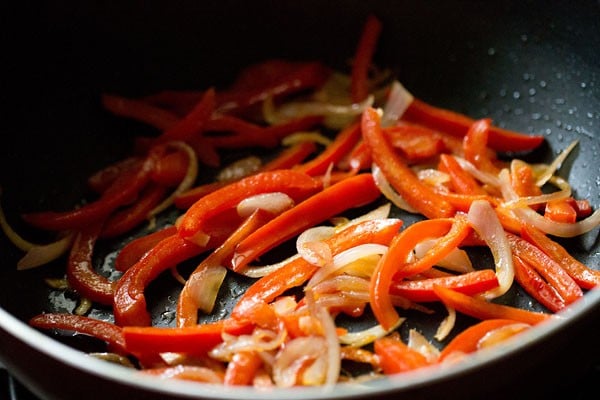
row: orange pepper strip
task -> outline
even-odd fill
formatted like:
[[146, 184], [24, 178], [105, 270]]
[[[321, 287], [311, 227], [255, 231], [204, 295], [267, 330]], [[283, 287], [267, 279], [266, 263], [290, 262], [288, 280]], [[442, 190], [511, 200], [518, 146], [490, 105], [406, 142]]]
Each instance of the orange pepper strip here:
[[165, 238], [176, 234], [177, 230], [175, 226], [170, 226], [152, 233], [134, 239], [123, 247], [116, 256], [114, 264], [117, 271], [124, 272], [130, 267], [139, 261], [139, 259], [160, 241]]
[[[514, 159], [510, 165], [510, 170], [511, 186], [519, 197], [534, 196], [542, 195], [541, 187], [537, 186], [531, 166], [525, 162]], [[541, 205], [533, 205], [531, 208], [538, 210]]]
[[123, 336], [125, 343], [125, 348], [130, 352], [135, 354], [159, 353], [164, 352], [178, 352], [190, 354], [202, 355], [209, 351], [215, 346], [223, 341], [222, 336], [224, 332], [234, 335], [246, 334], [250, 332], [253, 327], [249, 324], [243, 324], [227, 319], [210, 323], [202, 324], [191, 327], [185, 327], [171, 328], [167, 327], [133, 326], [126, 326], [122, 328]]
[[332, 164], [334, 165], [342, 159], [347, 154], [351, 151], [361, 137], [360, 125], [359, 123], [355, 123], [339, 132], [333, 142], [328, 145], [326, 149], [313, 159], [303, 164], [296, 167], [295, 169], [306, 173], [309, 175], [314, 176], [324, 174]]
[[[384, 329], [389, 329], [396, 323], [399, 317], [394, 307], [390, 294], [390, 288], [394, 279], [400, 279], [405, 276], [410, 276], [428, 269], [452, 251], [467, 235], [470, 229], [465, 218], [455, 219], [436, 219], [420, 221], [411, 225], [397, 235], [392, 241], [387, 251], [377, 264], [370, 282], [370, 304], [375, 316]], [[417, 244], [428, 237], [438, 237], [443, 235], [448, 235], [433, 247], [424, 258], [413, 263], [407, 263], [409, 255]]]
[[566, 304], [564, 300], [552, 286], [548, 284], [532, 266], [520, 257], [513, 254], [513, 262], [515, 273], [515, 279], [521, 287], [541, 304], [549, 310], [553, 312], [557, 312], [564, 308]]
[[252, 233], [238, 244], [232, 259], [232, 267], [234, 271], [238, 271], [264, 253], [300, 233], [307, 228], [339, 214], [351, 208], [358, 207], [371, 203], [380, 196], [380, 192], [375, 184], [371, 174], [363, 173], [343, 180], [317, 193], [286, 211]]
[[439, 169], [447, 173], [450, 177], [452, 187], [454, 191], [460, 194], [477, 195], [486, 195], [487, 193], [475, 179], [463, 169], [453, 156], [449, 154], [440, 154], [440, 167]]
[[355, 51], [351, 73], [351, 97], [353, 102], [357, 103], [365, 99], [369, 95], [368, 73], [376, 47], [382, 28], [381, 22], [374, 15], [369, 15], [366, 21], [360, 38]]
[[97, 222], [80, 230], [74, 240], [68, 259], [66, 275], [70, 286], [83, 297], [95, 302], [106, 305], [111, 305], [115, 288], [115, 284], [94, 270], [92, 261], [93, 251], [94, 247], [102, 228], [102, 222]]
[[[241, 319], [245, 319], [245, 311], [258, 302], [264, 302], [269, 303], [289, 289], [301, 285], [310, 279], [319, 268], [300, 257], [291, 261], [280, 268], [254, 282], [242, 296], [232, 311], [232, 317]], [[397, 219], [380, 219], [362, 222], [340, 231], [324, 241], [331, 249], [333, 256], [347, 249], [361, 244], [372, 243], [387, 245], [397, 233], [402, 225], [402, 221]]]
[[495, 272], [490, 269], [485, 269], [457, 275], [435, 277], [426, 279], [395, 281], [391, 283], [390, 292], [393, 295], [398, 295], [415, 302], [420, 302], [439, 301], [440, 299], [434, 291], [434, 286], [442, 286], [467, 295], [472, 295], [492, 289], [499, 285]]
[[564, 300], [567, 305], [572, 303], [579, 299], [583, 296], [583, 292], [576, 282], [569, 275], [562, 266], [541, 250], [535, 245], [513, 234], [508, 233], [507, 237], [512, 248], [513, 254], [521, 258], [533, 267], [558, 293]]
[[369, 108], [362, 115], [362, 129], [363, 137], [372, 155], [374, 161], [381, 169], [384, 175], [397, 192], [414, 208], [429, 218], [448, 217], [452, 216], [455, 211], [453, 206], [445, 200], [436, 195], [432, 189], [419, 180], [415, 174], [397, 154], [383, 133], [381, 128], [379, 115], [375, 109]]
[[600, 285], [600, 271], [588, 267], [577, 260], [562, 246], [548, 237], [535, 227], [527, 226], [523, 226], [521, 232], [523, 238], [536, 246], [555, 261], [560, 264], [563, 269], [572, 277], [579, 286], [585, 289], [591, 289], [596, 286]]
[[422, 129], [413, 125], [405, 124], [384, 128], [384, 132], [388, 137], [392, 146], [400, 151], [408, 163], [424, 162], [433, 158], [447, 151], [444, 141], [440, 135], [434, 131]]
[[398, 338], [388, 337], [382, 337], [374, 341], [374, 349], [375, 353], [379, 358], [379, 365], [385, 374], [396, 374], [416, 369], [427, 366], [431, 364], [423, 354], [409, 347]]
[[[200, 279], [207, 274], [210, 269], [219, 268], [224, 265], [233, 253], [236, 245], [244, 238], [259, 227], [265, 224], [268, 220], [272, 219], [274, 215], [264, 210], [258, 209], [253, 213], [216, 249], [199, 264], [189, 276], [179, 296], [177, 307], [176, 320], [179, 327], [196, 325], [198, 321], [198, 307], [194, 298], [197, 294], [193, 294], [191, 286], [196, 279]], [[218, 291], [217, 287], [214, 291]]]
[[[475, 120], [462, 114], [441, 108], [435, 107], [415, 98], [411, 103], [403, 115], [403, 119], [424, 125], [428, 127], [460, 137], [464, 137]], [[526, 135], [521, 133], [500, 128], [492, 125], [489, 129], [488, 146], [497, 151], [510, 152], [530, 151], [538, 147], [544, 141], [544, 137], [540, 135]]]
[[319, 181], [303, 173], [290, 170], [277, 170], [264, 172], [249, 176], [219, 189], [203, 197], [193, 204], [182, 217], [178, 225], [179, 235], [186, 240], [201, 242], [206, 240], [206, 233], [203, 232], [205, 221], [216, 215], [234, 207], [241, 201], [248, 197], [259, 194], [274, 192], [283, 192], [296, 201], [306, 198], [320, 189], [321, 185]]
[[478, 344], [483, 337], [491, 331], [510, 325], [513, 325], [523, 321], [501, 318], [484, 320], [466, 329], [459, 334], [452, 340], [448, 344], [440, 353], [439, 361], [443, 361], [447, 357], [453, 353], [461, 353], [465, 354], [472, 353], [478, 350], [479, 348]]
[[154, 127], [162, 131], [169, 129], [175, 125], [179, 120], [178, 115], [159, 107], [150, 104], [142, 100], [131, 99], [115, 95], [103, 94], [101, 100], [104, 108], [116, 115], [133, 119]]
[[262, 358], [260, 356], [256, 351], [241, 351], [234, 354], [232, 360], [228, 363], [224, 379], [224, 385], [251, 385], [258, 370], [263, 364]]
[[65, 313], [45, 313], [33, 317], [29, 321], [29, 325], [41, 329], [54, 329], [67, 330], [83, 334], [89, 335], [103, 341], [107, 342], [110, 350], [118, 353], [124, 355], [128, 353], [125, 348], [125, 342], [121, 327], [105, 321], [89, 317]]
[[571, 205], [567, 198], [560, 200], [553, 200], [546, 203], [544, 211], [544, 217], [556, 222], [569, 223], [575, 223], [577, 220], [577, 212], [575, 208]]
[[462, 313], [478, 319], [486, 320], [491, 319], [508, 319], [534, 325], [554, 317], [550, 314], [534, 312], [519, 308], [490, 302], [480, 298], [470, 296], [442, 286], [434, 286], [433, 290], [446, 306], [453, 308]]

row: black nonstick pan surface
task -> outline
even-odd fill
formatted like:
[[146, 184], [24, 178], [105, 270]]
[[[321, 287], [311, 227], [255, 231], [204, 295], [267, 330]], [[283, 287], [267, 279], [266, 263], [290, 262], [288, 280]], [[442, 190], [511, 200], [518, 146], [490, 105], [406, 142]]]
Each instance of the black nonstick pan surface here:
[[[595, 210], [600, 204], [600, 4], [596, 1], [327, 1], [227, 1], [125, 2], [120, 3], [48, 1], [41, 6], [5, 6], [5, 74], [3, 80], [3, 131], [0, 137], [0, 179], [3, 206], [12, 225], [33, 239], [45, 240], [39, 232], [30, 231], [18, 216], [27, 211], [68, 209], [87, 196], [84, 179], [97, 169], [130, 153], [134, 136], [153, 133], [145, 126], [107, 114], [100, 105], [100, 94], [106, 91], [134, 97], [168, 89], [200, 89], [228, 84], [238, 70], [251, 63], [273, 57], [301, 60], [320, 60], [338, 69], [346, 69], [367, 14], [377, 14], [384, 26], [375, 60], [380, 67], [391, 68], [400, 81], [416, 96], [428, 102], [478, 118], [488, 116], [503, 127], [546, 136], [546, 144], [524, 158], [529, 161], [549, 161], [576, 138], [580, 143], [559, 172], [572, 183], [576, 197], [589, 199]], [[600, 318], [600, 293], [592, 291], [572, 310], [566, 322], [526, 335], [521, 343], [478, 358], [463, 366], [434, 376], [410, 375], [358, 388], [340, 388], [326, 393], [317, 388], [258, 394], [249, 389], [228, 391], [178, 382], [156, 383], [133, 376], [128, 370], [86, 357], [79, 350], [96, 352], [98, 344], [83, 337], [46, 334], [30, 329], [22, 322], [43, 311], [70, 312], [76, 300], [49, 288], [42, 279], [61, 276], [65, 266], [60, 261], [35, 270], [18, 272], [14, 266], [22, 254], [0, 235], [0, 360], [14, 375], [43, 399], [98, 398], [303, 398], [449, 398], [502, 398], [510, 394], [520, 399], [549, 394], [555, 386], [572, 381], [600, 360], [597, 338]], [[150, 304], [154, 324], [164, 326], [172, 323], [177, 285], [165, 278], [149, 289], [161, 301]], [[572, 254], [594, 269], [600, 268], [598, 228], [582, 237], [563, 241]], [[250, 281], [231, 279], [225, 285], [217, 314], [224, 314]], [[506, 302], [536, 310], [544, 309], [517, 288], [506, 296]], [[98, 251], [98, 264], [114, 256], [115, 250], [135, 234], [103, 245]], [[439, 321], [414, 321], [425, 332], [434, 332]], [[110, 309], [94, 308], [93, 315], [110, 319]], [[158, 223], [173, 222], [175, 210], [162, 214]], [[479, 254], [478, 262], [490, 262], [488, 254]], [[399, 213], [408, 223], [412, 217]]]

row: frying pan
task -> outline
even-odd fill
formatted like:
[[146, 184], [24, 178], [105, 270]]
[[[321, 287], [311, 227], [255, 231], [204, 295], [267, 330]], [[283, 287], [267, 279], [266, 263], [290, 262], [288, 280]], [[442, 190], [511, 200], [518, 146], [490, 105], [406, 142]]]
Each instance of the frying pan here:
[[[98, 101], [104, 91], [133, 97], [168, 89], [201, 89], [226, 85], [243, 66], [272, 57], [302, 60], [320, 60], [335, 68], [346, 70], [366, 15], [373, 12], [382, 20], [384, 28], [375, 58], [378, 65], [390, 69], [414, 95], [426, 101], [476, 117], [490, 116], [498, 124], [515, 130], [546, 135], [543, 147], [524, 156], [529, 162], [548, 161], [576, 138], [580, 144], [559, 172], [572, 183], [577, 197], [589, 199], [594, 209], [600, 207], [600, 93], [600, 4], [596, 1], [488, 1], [263, 1], [143, 2], [47, 1], [45, 7], [5, 11], [4, 22], [16, 22], [7, 35], [4, 92], [8, 102], [3, 108], [4, 131], [0, 143], [0, 183], [3, 189], [2, 204], [12, 225], [33, 241], [46, 239], [41, 233], [30, 230], [18, 217], [23, 211], [68, 209], [87, 195], [84, 179], [98, 168], [129, 154], [134, 136], [154, 133], [144, 126], [108, 115]], [[567, 382], [600, 359], [597, 337], [600, 318], [600, 291], [588, 291], [584, 300], [567, 310], [568, 319], [530, 332], [457, 366], [432, 373], [417, 372], [362, 385], [272, 391], [217, 388], [181, 382], [156, 382], [124, 368], [88, 357], [81, 351], [97, 351], [98, 344], [83, 337], [37, 332], [22, 322], [43, 311], [69, 311], [75, 300], [47, 288], [42, 279], [61, 276], [64, 262], [18, 273], [14, 267], [21, 254], [2, 236], [0, 240], [0, 361], [38, 396], [45, 399], [98, 398], [231, 398], [235, 399], [388, 398], [502, 397], [510, 394], [533, 398], [549, 394], [558, 383]], [[168, 325], [172, 319], [174, 287], [166, 279], [150, 287], [151, 296], [164, 299], [150, 306], [155, 325]], [[588, 265], [599, 269], [598, 228], [580, 238], [562, 241], [572, 254]], [[235, 279], [227, 281], [217, 313], [225, 313], [234, 297], [249, 283]], [[502, 299], [507, 303], [539, 311], [544, 309], [516, 287]], [[110, 255], [131, 236], [98, 249], [98, 262]], [[411, 319], [413, 325], [430, 334], [440, 321]], [[95, 308], [92, 315], [110, 319], [110, 310]], [[489, 254], [474, 254], [477, 263], [490, 263]], [[158, 223], [172, 221], [174, 214], [167, 211]]]

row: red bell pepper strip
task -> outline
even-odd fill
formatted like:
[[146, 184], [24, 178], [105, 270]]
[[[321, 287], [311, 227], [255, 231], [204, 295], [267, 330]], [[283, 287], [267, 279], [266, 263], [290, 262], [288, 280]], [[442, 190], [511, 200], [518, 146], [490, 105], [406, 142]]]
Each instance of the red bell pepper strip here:
[[[288, 169], [303, 161], [307, 157], [316, 150], [316, 145], [312, 142], [301, 142], [284, 150], [276, 157], [262, 166], [258, 172], [274, 171], [280, 169]], [[231, 183], [231, 181], [216, 181], [197, 186], [177, 196], [174, 200], [175, 206], [182, 209], [187, 209], [202, 197], [223, 187]]]
[[549, 285], [553, 287], [564, 300], [565, 304], [568, 305], [576, 301], [582, 297], [583, 293], [581, 289], [577, 284], [559, 264], [536, 246], [521, 238], [513, 234], [508, 233], [507, 237], [512, 248], [513, 254], [521, 258], [529, 264], [546, 280]]
[[317, 180], [303, 173], [287, 170], [279, 170], [275, 171], [269, 171], [253, 175], [232, 183], [203, 197], [190, 207], [180, 220], [178, 225], [179, 235], [186, 240], [205, 241], [206, 235], [203, 231], [205, 221], [218, 214], [234, 207], [242, 200], [253, 195], [274, 192], [284, 192], [296, 201], [304, 199], [319, 190], [321, 185]]
[[241, 72], [231, 88], [217, 94], [218, 111], [239, 113], [270, 98], [277, 99], [306, 90], [318, 88], [324, 84], [332, 71], [324, 65], [317, 62], [295, 62], [273, 59], [246, 68]]
[[[255, 230], [274, 217], [274, 215], [265, 210], [257, 209], [217, 248], [200, 263], [189, 276], [178, 298], [176, 320], [179, 327], [196, 325], [198, 318], [198, 307], [194, 296], [199, 295], [191, 293], [191, 285], [195, 279], [202, 279], [209, 269], [220, 268], [229, 263], [231, 257], [237, 244]], [[218, 292], [218, 287], [213, 290]]]
[[112, 304], [115, 284], [95, 271], [92, 263], [92, 259], [94, 247], [102, 228], [102, 222], [98, 222], [81, 229], [76, 236], [70, 252], [67, 264], [66, 276], [70, 286], [83, 297], [95, 302], [106, 305]]
[[520, 323], [523, 321], [499, 318], [497, 319], [491, 319], [477, 323], [466, 329], [459, 334], [451, 341], [447, 344], [445, 348], [441, 351], [439, 359], [440, 362], [444, 360], [453, 353], [464, 354], [472, 353], [479, 350], [479, 344], [482, 338], [490, 332], [503, 327]]
[[[245, 311], [256, 303], [261, 302], [269, 303], [289, 289], [302, 285], [312, 277], [319, 267], [311, 264], [300, 257], [293, 260], [271, 273], [259, 279], [249, 287], [239, 300], [231, 313], [234, 318], [244, 319]], [[402, 221], [398, 219], [383, 219], [366, 221], [347, 228], [335, 234], [324, 241], [331, 249], [333, 256], [347, 249], [361, 244], [372, 243], [387, 245], [397, 233], [402, 225]]]
[[565, 301], [555, 289], [545, 281], [535, 269], [527, 262], [520, 257], [514, 254], [512, 256], [515, 274], [515, 279], [523, 289], [541, 304], [549, 310], [553, 312], [558, 312], [566, 306]]
[[[524, 162], [516, 160], [513, 160], [510, 165], [510, 170], [511, 186], [519, 197], [538, 196], [542, 194], [541, 187], [537, 186], [533, 171], [530, 165]], [[540, 207], [540, 205], [529, 206], [537, 211]]]
[[434, 286], [442, 286], [467, 295], [474, 295], [498, 287], [498, 281], [495, 272], [490, 269], [485, 269], [457, 275], [444, 276], [425, 279], [395, 281], [391, 283], [390, 292], [393, 295], [398, 295], [415, 302], [424, 302], [439, 301], [440, 299], [433, 290]]
[[431, 364], [423, 354], [409, 347], [398, 338], [388, 337], [383, 337], [375, 340], [374, 345], [375, 354], [379, 357], [379, 363], [380, 367], [386, 375], [395, 374], [404, 372], [424, 367]]
[[383, 132], [387, 135], [392, 146], [400, 151], [404, 158], [409, 163], [424, 162], [434, 158], [447, 151], [445, 143], [440, 134], [430, 130], [427, 130], [407, 124], [401, 124], [401, 125], [385, 128]]
[[449, 154], [440, 154], [440, 165], [439, 169], [447, 173], [450, 177], [450, 181], [453, 191], [460, 194], [475, 195], [486, 195], [487, 193], [475, 179], [463, 169], [453, 156]]
[[33, 317], [29, 321], [29, 325], [41, 329], [55, 329], [71, 331], [91, 336], [107, 343], [110, 350], [119, 354], [125, 355], [129, 354], [125, 347], [125, 341], [123, 335], [122, 328], [111, 323], [89, 317], [65, 313], [44, 313]]
[[164, 143], [177, 140], [187, 142], [191, 141], [194, 136], [201, 135], [205, 127], [215, 108], [215, 90], [211, 88], [206, 91], [201, 99], [187, 115], [162, 133], [159, 137], [154, 140], [154, 143]]
[[[453, 135], [459, 137], [464, 137], [473, 123], [473, 119], [462, 114], [441, 108], [435, 107], [415, 98], [411, 103], [403, 115], [404, 120], [415, 122]], [[488, 144], [492, 149], [503, 152], [517, 152], [533, 150], [543, 143], [544, 137], [540, 135], [526, 135], [521, 133], [500, 128], [492, 125], [489, 129]]]
[[596, 286], [600, 285], [600, 271], [590, 268], [577, 260], [563, 247], [558, 243], [548, 237], [535, 227], [527, 226], [523, 226], [521, 230], [521, 236], [526, 240], [536, 246], [560, 265], [575, 281], [579, 286], [585, 289], [591, 289]]
[[300, 233], [305, 229], [352, 208], [363, 206], [375, 200], [380, 196], [380, 192], [374, 182], [371, 174], [365, 173], [341, 181], [317, 193], [286, 211], [252, 233], [238, 244], [232, 259], [232, 267], [234, 271], [238, 271], [264, 253]]
[[167, 237], [172, 236], [177, 233], [177, 228], [174, 226], [169, 226], [154, 232], [134, 239], [128, 243], [120, 250], [115, 259], [114, 266], [117, 271], [124, 272], [136, 263], [159, 242]]
[[175, 328], [163, 327], [152, 327], [126, 326], [122, 328], [126, 351], [136, 354], [171, 352], [178, 352], [190, 354], [203, 355], [209, 351], [215, 346], [223, 341], [222, 334], [226, 333], [234, 335], [246, 334], [251, 332], [252, 327], [248, 324], [242, 324], [228, 320], [220, 320], [215, 322], [197, 325], [192, 327]]
[[152, 105], [142, 100], [131, 99], [115, 95], [103, 94], [101, 99], [103, 105], [107, 110], [116, 115], [133, 119], [158, 129], [162, 131], [167, 130], [174, 126], [180, 120], [179, 116], [167, 110]]
[[434, 286], [433, 290], [445, 305], [454, 309], [462, 313], [478, 319], [486, 320], [491, 319], [508, 319], [534, 325], [555, 317], [550, 314], [535, 312], [506, 305], [494, 303], [477, 297], [473, 297], [442, 286]]
[[463, 140], [464, 154], [465, 158], [480, 170], [491, 173], [496, 174], [499, 172], [497, 167], [493, 164], [493, 160], [489, 156], [488, 140], [491, 123], [491, 119], [481, 119], [473, 122]]
[[363, 137], [372, 155], [374, 161], [381, 169], [384, 175], [397, 192], [414, 208], [429, 218], [449, 217], [454, 214], [454, 207], [446, 201], [437, 196], [431, 188], [419, 180], [415, 174], [397, 154], [383, 133], [380, 123], [380, 117], [375, 109], [369, 108], [362, 115], [362, 129]]
[[118, 207], [133, 200], [148, 181], [151, 172], [158, 156], [162, 153], [163, 149], [159, 147], [150, 152], [141, 166], [125, 170], [102, 195], [98, 200], [86, 204], [79, 208], [73, 210], [61, 212], [45, 212], [31, 213], [23, 215], [25, 221], [38, 228], [50, 230], [67, 230], [80, 228], [105, 218]]
[[360, 125], [359, 123], [355, 123], [339, 132], [334, 140], [328, 145], [326, 149], [310, 161], [296, 167], [295, 169], [306, 173], [309, 175], [314, 176], [324, 174], [332, 164], [334, 165], [353, 149], [361, 137]]
[[185, 152], [180, 150], [181, 151], [170, 152], [157, 160], [157, 162], [151, 174], [151, 180], [167, 187], [176, 187], [185, 177], [188, 169], [189, 157]]
[[138, 168], [143, 163], [143, 159], [140, 157], [134, 157], [132, 156], [116, 162], [97, 171], [89, 177], [87, 183], [88, 187], [95, 192], [100, 194], [106, 191], [115, 181], [124, 172], [133, 168]]
[[369, 93], [368, 74], [376, 48], [378, 39], [382, 29], [382, 24], [374, 15], [369, 15], [366, 21], [355, 51], [351, 73], [351, 97], [353, 102], [357, 103], [362, 101], [367, 97]]
[[[373, 273], [370, 284], [370, 305], [377, 320], [384, 329], [389, 329], [395, 325], [399, 318], [392, 301], [390, 294], [390, 288], [393, 280], [416, 274], [428, 269], [459, 245], [467, 235], [470, 229], [465, 218], [454, 219], [436, 219], [420, 221], [409, 226], [393, 239], [387, 251], [378, 263]], [[409, 255], [417, 244], [428, 237], [437, 237], [447, 235], [437, 243], [424, 258], [411, 263], [407, 262]]]
[[107, 218], [100, 235], [103, 238], [115, 237], [128, 232], [146, 220], [148, 215], [163, 199], [167, 191], [163, 185], [149, 184], [140, 194], [140, 198], [133, 205], [121, 210], [117, 210]]
[[256, 374], [259, 369], [263, 364], [262, 358], [260, 356], [256, 351], [241, 351], [235, 353], [231, 361], [228, 363], [224, 379], [224, 385], [251, 385]]
[[150, 325], [151, 320], [146, 308], [146, 301], [144, 291], [147, 285], [157, 277], [162, 272], [209, 249], [219, 246], [231, 233], [240, 222], [240, 219], [235, 212], [236, 224], [231, 215], [222, 215], [209, 221], [207, 232], [212, 235], [206, 246], [198, 246], [186, 240], [175, 234], [162, 240], [143, 256], [136, 264], [129, 268], [117, 282], [113, 302], [113, 310], [117, 325], [125, 326], [129, 325], [138, 326]]

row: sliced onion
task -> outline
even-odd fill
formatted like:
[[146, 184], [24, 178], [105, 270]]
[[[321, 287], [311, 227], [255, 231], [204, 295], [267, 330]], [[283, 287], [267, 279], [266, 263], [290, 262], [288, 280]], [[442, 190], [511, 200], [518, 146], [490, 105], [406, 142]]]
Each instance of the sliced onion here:
[[391, 85], [388, 99], [384, 107], [383, 115], [381, 119], [381, 125], [385, 127], [394, 125], [399, 121], [406, 110], [410, 105], [414, 99], [413, 95], [398, 81], [394, 80]]
[[376, 185], [384, 196], [396, 206], [399, 208], [408, 212], [417, 214], [419, 212], [407, 203], [408, 202], [397, 193], [386, 178], [380, 168], [376, 164], [372, 164], [372, 174]]
[[495, 345], [531, 327], [531, 325], [524, 323], [516, 323], [499, 327], [488, 332], [478, 341], [477, 346], [478, 349], [481, 349]]
[[332, 253], [330, 247], [323, 241], [335, 234], [335, 227], [325, 226], [317, 226], [306, 230], [299, 235], [296, 241], [296, 247], [298, 254], [308, 262], [314, 265], [323, 266], [332, 262]]
[[322, 145], [326, 147], [333, 141], [328, 137], [324, 135], [319, 132], [310, 132], [300, 131], [288, 135], [283, 138], [281, 142], [282, 146], [291, 146], [299, 143], [306, 142], [313, 142]]
[[600, 226], [600, 209], [597, 209], [593, 214], [582, 220], [572, 223], [556, 222], [544, 217], [533, 210], [528, 208], [521, 208], [513, 210], [513, 211], [516, 216], [527, 224], [534, 226], [538, 229], [547, 234], [559, 237], [569, 238], [578, 236], [591, 231], [599, 226]]
[[370, 221], [380, 219], [388, 219], [391, 211], [391, 203], [387, 203], [380, 206], [375, 209], [368, 212], [349, 221], [336, 225], [336, 233], [350, 227], [366, 221]]
[[188, 158], [188, 167], [186, 171], [186, 174], [176, 189], [165, 199], [148, 213], [147, 218], [150, 219], [166, 209], [172, 205], [175, 198], [192, 187], [196, 181], [198, 173], [198, 162], [196, 154], [193, 148], [185, 142], [177, 141], [168, 143], [169, 146], [185, 152]]
[[291, 262], [298, 258], [300, 258], [300, 254], [295, 254], [279, 262], [262, 266], [248, 266], [237, 272], [243, 275], [252, 278], [259, 278], [269, 274]]
[[449, 334], [455, 326], [456, 318], [456, 311], [454, 308], [446, 306], [446, 311], [447, 309], [448, 314], [442, 321], [439, 326], [434, 336], [435, 340], [441, 341], [445, 339]]
[[224, 361], [230, 361], [235, 353], [243, 351], [250, 351], [263, 352], [275, 350], [281, 347], [287, 337], [286, 330], [273, 331], [266, 329], [257, 328], [250, 334], [235, 336], [224, 334], [224, 341], [212, 349], [208, 354], [213, 358]]
[[555, 192], [534, 196], [527, 196], [519, 197], [503, 203], [503, 207], [509, 209], [513, 208], [526, 207], [532, 205], [545, 203], [550, 201], [566, 199], [570, 197], [572, 193], [570, 184], [565, 180], [559, 177], [553, 177], [549, 180], [561, 190]]
[[359, 331], [350, 332], [343, 335], [339, 336], [339, 340], [342, 344], [355, 347], [362, 347], [368, 344], [373, 342], [377, 339], [385, 336], [397, 329], [406, 319], [404, 318], [400, 318], [397, 324], [388, 330], [386, 330], [379, 324], [363, 330]]
[[326, 360], [325, 380], [324, 384], [330, 386], [334, 385], [338, 380], [341, 368], [341, 355], [340, 346], [335, 323], [327, 308], [326, 308], [314, 303], [310, 300], [312, 296], [310, 293], [307, 297], [309, 308], [320, 323], [323, 331], [323, 335], [325, 339], [326, 353]]
[[536, 185], [540, 187], [544, 185], [555, 173], [574, 148], [578, 143], [578, 139], [569, 144], [553, 161], [552, 163], [545, 168], [543, 172], [539, 175], [537, 180]]
[[298, 337], [287, 342], [285, 346], [277, 353], [272, 368], [272, 372], [274, 383], [279, 387], [291, 387], [295, 385], [297, 381], [299, 372], [306, 363], [321, 357], [325, 354], [325, 338], [318, 336], [312, 335]]
[[424, 169], [419, 169], [416, 173], [417, 177], [423, 182], [431, 186], [439, 186], [449, 182], [451, 177], [446, 173], [433, 168], [426, 168]]
[[196, 272], [192, 273], [186, 283], [184, 290], [187, 290], [198, 309], [208, 314], [212, 312], [218, 293], [227, 274], [227, 270], [225, 267], [218, 265], [213, 265]]
[[493, 187], [500, 187], [500, 182], [499, 178], [495, 175], [491, 173], [485, 172], [478, 169], [477, 167], [467, 160], [461, 157], [455, 156], [455, 157], [461, 168], [470, 174], [475, 178], [481, 182], [489, 185]]
[[[452, 271], [463, 273], [470, 272], [474, 270], [470, 259], [467, 252], [459, 248], [455, 248], [448, 255], [435, 264], [439, 266]], [[437, 243], [438, 239], [426, 239], [415, 246], [415, 255], [417, 259], [423, 258], [432, 247]]]
[[200, 382], [219, 384], [223, 384], [223, 376], [209, 367], [186, 365], [178, 365], [171, 367], [167, 367], [155, 369], [146, 369], [141, 371], [143, 373], [152, 375], [162, 379], [179, 379], [190, 380]]
[[484, 200], [477, 200], [472, 203], [467, 217], [470, 224], [473, 228], [486, 243], [491, 251], [495, 262], [496, 274], [499, 283], [498, 287], [481, 294], [485, 298], [490, 299], [498, 297], [507, 292], [512, 285], [514, 278], [514, 266], [512, 260], [512, 252], [505, 232], [500, 222], [496, 213], [490, 204]]
[[217, 181], [224, 182], [240, 179], [258, 171], [262, 165], [262, 161], [259, 157], [253, 156], [250, 156], [237, 160], [221, 169], [215, 178]]
[[71, 247], [75, 235], [71, 233], [61, 239], [51, 243], [43, 245], [32, 244], [32, 245], [24, 256], [17, 262], [17, 270], [24, 270], [29, 269], [47, 264], [57, 259], [67, 253]]
[[417, 351], [421, 354], [426, 357], [429, 362], [434, 362], [438, 360], [440, 352], [426, 337], [415, 329], [409, 329], [409, 335], [407, 345], [410, 348]]
[[264, 193], [248, 197], [238, 203], [237, 208], [238, 215], [239, 215], [243, 218], [247, 218], [258, 209], [261, 209], [269, 212], [273, 214], [279, 214], [284, 211], [293, 207], [294, 205], [294, 200], [286, 194], [281, 192], [273, 192], [269, 193]]

